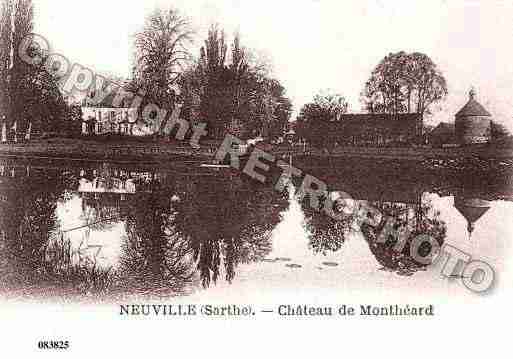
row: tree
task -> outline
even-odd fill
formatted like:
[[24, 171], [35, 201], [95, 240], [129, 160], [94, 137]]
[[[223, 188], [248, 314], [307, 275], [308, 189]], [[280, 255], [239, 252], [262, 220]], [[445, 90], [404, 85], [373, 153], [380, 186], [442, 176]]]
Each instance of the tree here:
[[44, 60], [38, 65], [28, 64], [19, 57], [18, 50], [24, 38], [31, 34], [33, 30], [33, 6], [31, 0], [4, 0], [2, 3], [0, 23], [0, 120], [4, 115], [10, 128], [16, 120], [18, 130], [27, 129], [30, 123], [38, 129], [44, 131], [59, 131], [64, 120], [69, 119], [70, 110], [58, 87], [58, 79], [49, 73], [43, 64], [46, 54], [37, 52], [36, 48], [27, 48], [28, 56], [41, 56]]
[[200, 56], [198, 66], [198, 71], [200, 79], [201, 95], [200, 113], [203, 120], [207, 123], [210, 135], [216, 138], [221, 137], [233, 112], [232, 108], [233, 104], [228, 88], [231, 83], [231, 77], [228, 69], [226, 65], [226, 60], [228, 47], [226, 41], [224, 31], [220, 30], [217, 25], [213, 25], [209, 30], [208, 35], [200, 51]]
[[374, 69], [362, 92], [362, 101], [367, 111], [371, 113], [388, 113], [392, 114], [416, 112], [422, 115], [429, 114], [432, 105], [444, 99], [448, 92], [445, 78], [436, 65], [427, 55], [416, 52], [409, 54], [402, 51], [387, 55]]
[[511, 135], [510, 131], [502, 124], [494, 121], [492, 121], [491, 126], [491, 134], [492, 140], [499, 140], [507, 137]]
[[10, 102], [8, 89], [9, 87], [9, 77], [8, 77], [12, 62], [11, 60], [12, 38], [12, 14], [13, 8], [11, 0], [3, 0], [1, 4], [0, 15], [0, 119], [4, 116], [8, 116], [8, 103]]
[[267, 117], [268, 122], [267, 127], [267, 134], [270, 139], [275, 139], [278, 137], [283, 135], [289, 121], [292, 111], [292, 104], [290, 100], [286, 95], [285, 89], [279, 81], [275, 79], [271, 79], [267, 81], [267, 87], [272, 107], [270, 108], [271, 116]]
[[[133, 76], [136, 88], [145, 92], [148, 100], [156, 104], [162, 109], [173, 110], [175, 103], [175, 93], [174, 89], [177, 85], [178, 79], [183, 72], [184, 66], [192, 58], [186, 46], [192, 42], [192, 33], [189, 22], [186, 18], [182, 17], [178, 11], [172, 8], [166, 11], [158, 8], [148, 17], [142, 30], [136, 34], [135, 47], [135, 64]], [[161, 133], [166, 125], [167, 116], [159, 125], [159, 133]]]
[[305, 139], [317, 147], [323, 145], [334, 142], [336, 140], [332, 135], [330, 123], [336, 122], [341, 120], [341, 115], [347, 113], [349, 106], [344, 96], [325, 90], [314, 97], [313, 102], [305, 104], [301, 110], [296, 123], [296, 129], [298, 136]]
[[11, 93], [15, 94], [12, 102], [12, 108], [15, 112], [15, 118], [18, 122], [20, 128], [26, 128], [29, 122], [39, 129], [45, 131], [56, 132], [65, 130], [64, 125], [69, 118], [70, 110], [61, 93], [57, 84], [57, 80], [41, 66], [32, 66], [17, 80], [17, 88]]
[[290, 115], [292, 106], [290, 100], [286, 97], [284, 88], [277, 79], [272, 78], [269, 74], [268, 65], [256, 62], [253, 51], [241, 45], [240, 35], [236, 33], [229, 47], [224, 31], [214, 24], [209, 30], [208, 36], [200, 51], [200, 57], [197, 63], [186, 71], [180, 82], [181, 93], [184, 105], [182, 112], [187, 119], [194, 122], [198, 119], [207, 123], [209, 136], [213, 138], [222, 138], [225, 132], [230, 132], [242, 138], [247, 138], [259, 136], [273, 139], [281, 135]]
[[229, 67], [232, 77], [232, 96], [233, 116], [239, 118], [241, 117], [240, 110], [243, 94], [243, 86], [250, 69], [246, 56], [246, 50], [240, 45], [240, 35], [236, 33], [232, 46], [232, 60]]
[[127, 236], [122, 248], [120, 261], [121, 267], [122, 279], [136, 290], [146, 290], [150, 288], [157, 290], [173, 289], [179, 291], [192, 279], [193, 269], [187, 259], [190, 252], [187, 241], [175, 233], [173, 222], [174, 218], [171, 198], [174, 191], [173, 186], [167, 187], [153, 176], [149, 181], [138, 181], [137, 186], [144, 190], [139, 192], [132, 198], [133, 210], [127, 212], [126, 219]]
[[28, 78], [34, 75], [30, 73], [35, 69], [31, 65], [27, 64], [19, 57], [18, 50], [24, 38], [32, 32], [33, 28], [33, 6], [31, 0], [16, 0], [12, 6], [13, 10], [12, 15], [12, 24], [14, 25], [11, 29], [11, 43], [12, 49], [7, 49], [11, 55], [8, 78], [9, 78], [8, 90], [10, 94], [10, 99], [9, 104], [10, 108], [9, 113], [11, 121], [19, 120], [23, 120], [19, 110], [25, 109], [25, 103], [27, 99], [27, 94], [22, 93], [25, 89], [23, 85], [27, 82]]

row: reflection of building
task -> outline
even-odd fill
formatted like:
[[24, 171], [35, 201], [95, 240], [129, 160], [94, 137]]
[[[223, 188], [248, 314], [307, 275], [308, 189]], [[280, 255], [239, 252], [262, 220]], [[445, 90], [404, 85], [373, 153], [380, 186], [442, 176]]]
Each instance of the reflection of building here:
[[131, 179], [107, 178], [109, 179], [98, 177], [90, 181], [84, 178], [79, 181], [79, 185], [78, 192], [83, 193], [87, 192], [94, 193], [110, 193], [131, 194], [135, 193], [136, 189], [134, 181]]
[[82, 198], [93, 198], [98, 200], [102, 198], [116, 198], [121, 201], [125, 201], [131, 195], [141, 192], [148, 192], [148, 187], [152, 180], [162, 180], [166, 174], [158, 173], [152, 173], [139, 170], [132, 170], [128, 168], [111, 166], [104, 163], [101, 168], [87, 168], [81, 169], [79, 175], [78, 192]]
[[127, 172], [109, 169], [104, 167], [100, 170], [81, 170], [78, 188], [78, 192], [82, 200], [82, 209], [83, 213], [88, 213], [93, 208], [94, 216], [103, 220], [119, 217], [121, 213], [126, 211], [129, 205], [127, 202], [136, 192], [136, 187], [135, 180]]
[[387, 180], [377, 180], [371, 176], [361, 177], [358, 181], [346, 182], [341, 183], [341, 181], [329, 182], [334, 184], [334, 189], [345, 192], [356, 203], [363, 203], [367, 202], [387, 216], [392, 216], [398, 220], [404, 221], [410, 228], [410, 230], [415, 230], [421, 224], [422, 218], [422, 196], [424, 192], [424, 188], [415, 182], [398, 180], [393, 181]]
[[424, 188], [413, 181], [408, 181], [397, 179], [393, 181], [385, 179], [381, 180], [371, 176], [362, 176], [356, 181], [350, 181], [336, 178], [327, 180], [331, 186], [338, 191], [343, 191], [348, 194], [355, 200], [364, 200], [372, 202], [407, 204], [420, 204]]
[[464, 216], [467, 221], [467, 227], [468, 233], [470, 238], [473, 231], [475, 227], [475, 223], [489, 210], [491, 206], [490, 201], [485, 200], [477, 198], [466, 198], [463, 196], [455, 196], [454, 204], [458, 211]]

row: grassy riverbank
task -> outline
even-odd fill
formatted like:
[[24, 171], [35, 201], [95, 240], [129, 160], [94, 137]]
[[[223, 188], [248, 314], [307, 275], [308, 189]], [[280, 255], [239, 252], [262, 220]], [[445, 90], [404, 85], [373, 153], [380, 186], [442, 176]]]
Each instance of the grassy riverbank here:
[[[60, 138], [43, 139], [22, 143], [0, 144], [0, 156], [13, 156], [17, 158], [34, 157], [76, 159], [138, 161], [142, 160], [151, 161], [172, 160], [211, 160], [222, 141], [202, 141], [200, 148], [194, 148], [186, 141], [169, 140], [146, 137], [102, 136], [98, 137], [80, 137], [72, 139]], [[292, 147], [285, 145], [266, 145], [265, 151], [269, 152], [278, 157], [287, 157], [291, 154], [297, 159], [357, 158], [375, 160], [394, 160], [420, 162], [433, 159], [448, 159], [479, 158], [484, 160], [493, 159], [513, 159], [513, 149], [494, 145], [479, 145], [451, 148], [409, 147], [336, 147], [329, 150], [314, 148]]]
[[114, 138], [108, 141], [101, 138], [79, 138], [73, 139], [54, 138], [31, 141], [26, 143], [18, 143], [0, 144], [0, 155], [9, 156], [14, 156], [18, 158], [29, 157], [42, 157], [76, 159], [121, 160], [125, 161], [138, 160], [157, 161], [167, 159], [193, 159], [204, 160], [212, 157], [215, 152], [216, 148], [210, 144], [197, 149], [184, 142], [157, 140], [147, 138], [133, 139]]

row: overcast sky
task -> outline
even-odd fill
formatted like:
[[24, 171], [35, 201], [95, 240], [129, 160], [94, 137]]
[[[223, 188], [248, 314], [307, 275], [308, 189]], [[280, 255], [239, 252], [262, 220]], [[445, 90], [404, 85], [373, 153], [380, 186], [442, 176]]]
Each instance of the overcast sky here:
[[104, 72], [116, 73], [125, 76], [129, 75], [133, 34], [142, 26], [145, 16], [157, 5], [176, 7], [191, 19], [198, 33], [197, 46], [205, 37], [209, 24], [218, 22], [231, 34], [238, 29], [246, 46], [256, 49], [272, 58], [274, 74], [284, 85], [296, 111], [322, 89], [332, 89], [344, 95], [349, 101], [353, 112], [360, 112], [359, 93], [373, 68], [387, 53], [403, 50], [425, 52], [439, 66], [448, 81], [449, 97], [431, 122], [452, 121], [455, 113], [467, 101], [469, 88], [475, 85], [478, 100], [499, 120], [513, 130], [513, 1], [489, 0], [446, 1], [442, 0], [417, 1], [365, 0], [352, 1], [330, 0], [155, 0], [135, 1], [109, 0], [34, 0], [36, 32], [48, 38], [54, 49], [72, 60]]

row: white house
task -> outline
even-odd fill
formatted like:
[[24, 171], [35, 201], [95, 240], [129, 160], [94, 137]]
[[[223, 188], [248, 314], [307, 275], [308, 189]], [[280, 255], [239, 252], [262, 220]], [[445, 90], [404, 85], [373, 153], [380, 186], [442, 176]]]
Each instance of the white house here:
[[131, 108], [99, 107], [82, 107], [82, 111], [83, 115], [82, 120], [82, 134], [103, 134], [107, 133], [126, 134], [131, 134], [136, 135], [140, 134], [141, 130], [137, 124], [137, 108]]

